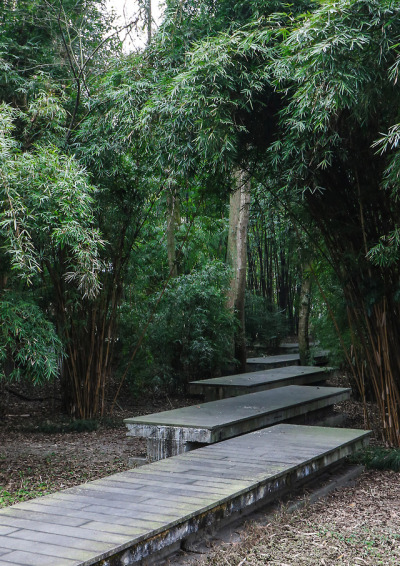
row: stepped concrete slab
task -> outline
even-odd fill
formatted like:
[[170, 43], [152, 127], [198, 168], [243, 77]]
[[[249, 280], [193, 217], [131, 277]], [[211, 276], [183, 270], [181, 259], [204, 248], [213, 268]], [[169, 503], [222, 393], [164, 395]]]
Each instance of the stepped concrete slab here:
[[145, 466], [0, 510], [0, 566], [127, 566], [147, 562], [147, 558], [158, 552], [176, 551], [182, 542], [204, 531], [227, 523], [240, 513], [248, 512], [268, 502], [367, 444], [369, 433], [361, 431], [281, 424]]
[[286, 354], [293, 353], [299, 353], [299, 347], [298, 343], [280, 343], [278, 347], [278, 351], [283, 354], [288, 353]]
[[[299, 346], [298, 342], [281, 342], [278, 347], [279, 353], [298, 353], [299, 351]], [[309, 345], [310, 348], [313, 348], [317, 345], [313, 342], [310, 342]]]
[[312, 414], [349, 398], [352, 390], [345, 388], [290, 385], [289, 386], [200, 404], [143, 416], [125, 419], [125, 423], [128, 429], [128, 436], [147, 437], [147, 460], [153, 461], [183, 453], [198, 447], [203, 444], [211, 444], [281, 422]]
[[[247, 358], [246, 363], [246, 370], [249, 372], [276, 368], [300, 364], [300, 357], [299, 353], [292, 353], [288, 354], [283, 354], [271, 356], [267, 356]], [[317, 364], [322, 364], [327, 363], [328, 357], [328, 351], [322, 350], [314, 354], [314, 359]]]
[[189, 390], [190, 394], [203, 396], [206, 401], [210, 401], [281, 387], [289, 385], [300, 385], [320, 383], [324, 381], [328, 378], [332, 368], [324, 367], [323, 368], [312, 366], [287, 366], [281, 368], [252, 372], [217, 378], [194, 381], [189, 384]]

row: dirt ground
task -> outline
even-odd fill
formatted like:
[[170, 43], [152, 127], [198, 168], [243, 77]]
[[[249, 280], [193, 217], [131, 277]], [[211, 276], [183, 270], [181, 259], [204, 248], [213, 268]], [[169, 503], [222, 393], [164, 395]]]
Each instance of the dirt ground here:
[[273, 515], [268, 515], [263, 518], [258, 515], [256, 521], [249, 520], [245, 526], [233, 535], [233, 541], [219, 541], [218, 536], [204, 555], [187, 554], [182, 556], [182, 563], [179, 557], [172, 558], [169, 564], [173, 566], [247, 566], [363, 566], [395, 566], [400, 564], [400, 473], [369, 471], [361, 475], [354, 486], [340, 489], [325, 499], [292, 513], [287, 512], [285, 508]]
[[98, 428], [89, 432], [53, 432], [68, 425], [66, 418], [61, 416], [59, 405], [47, 398], [49, 391], [45, 388], [40, 390], [18, 387], [13, 385], [10, 389], [31, 398], [45, 397], [45, 401], [27, 401], [10, 393], [6, 413], [0, 420], [0, 508], [24, 500], [46, 494], [128, 469], [130, 458], [146, 456], [145, 440], [127, 437], [123, 419], [127, 417], [165, 410], [186, 405], [191, 401], [185, 398], [154, 397], [142, 402], [128, 402], [117, 408], [112, 417], [99, 424]]
[[[269, 516], [256, 522], [248, 522], [235, 541], [212, 544], [206, 554], [188, 556], [188, 563], [206, 566], [250, 566], [271, 565], [275, 566], [392, 565], [400, 565], [400, 473], [367, 471], [359, 478], [354, 486], [336, 492], [328, 498], [289, 515], [284, 509], [273, 517]], [[6, 414], [0, 421], [0, 507], [79, 484], [127, 469], [129, 457], [144, 456], [145, 446], [143, 440], [126, 437], [123, 421], [125, 417], [159, 411], [192, 403], [190, 399], [161, 397], [120, 407], [115, 417], [91, 432], [39, 432], [61, 423], [57, 406], [49, 400], [28, 402], [10, 394]], [[350, 400], [334, 409], [347, 414], [345, 426], [363, 428], [364, 418], [361, 404]], [[373, 405], [369, 409], [370, 426], [376, 430], [371, 442], [379, 444], [379, 425]], [[332, 385], [347, 385], [340, 376], [332, 380]]]

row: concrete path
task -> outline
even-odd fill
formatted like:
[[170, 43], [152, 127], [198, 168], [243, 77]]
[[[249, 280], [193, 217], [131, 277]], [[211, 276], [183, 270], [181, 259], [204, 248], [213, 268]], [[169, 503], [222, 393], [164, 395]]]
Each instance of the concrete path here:
[[[254, 371], [270, 369], [294, 365], [299, 365], [300, 361], [300, 357], [299, 353], [292, 353], [290, 354], [283, 354], [271, 356], [266, 356], [247, 358], [246, 363], [246, 367], [247, 371]], [[327, 351], [322, 350], [315, 354], [314, 357], [315, 362], [319, 364], [327, 363]]]
[[168, 457], [197, 448], [199, 444], [210, 444], [304, 415], [308, 415], [349, 398], [352, 390], [343, 388], [292, 385], [271, 390], [244, 395], [147, 415], [125, 419], [129, 436], [146, 437], [148, 441], [147, 448], [149, 461], [153, 461]]
[[290, 385], [300, 385], [320, 383], [326, 380], [333, 369], [326, 367], [302, 366], [288, 366], [279, 368], [254, 372], [245, 373], [222, 377], [195, 381], [189, 383], [189, 393], [193, 395], [199, 395], [204, 397], [205, 401], [209, 401], [277, 388]]
[[367, 442], [368, 432], [282, 424], [164, 460], [47, 496], [0, 510], [0, 566], [118, 566], [135, 564], [144, 557], [166, 548], [176, 551], [181, 542], [192, 534], [222, 523], [242, 510], [247, 511], [267, 502], [306, 477], [311, 477], [326, 467], [362, 447]]

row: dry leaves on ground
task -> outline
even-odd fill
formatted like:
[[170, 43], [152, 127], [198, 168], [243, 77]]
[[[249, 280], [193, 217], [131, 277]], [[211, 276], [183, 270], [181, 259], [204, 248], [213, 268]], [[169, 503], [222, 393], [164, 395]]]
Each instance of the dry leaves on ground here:
[[342, 566], [387, 566], [400, 564], [400, 473], [370, 471], [364, 473], [355, 486], [335, 492], [329, 498], [289, 515], [283, 510], [265, 524], [249, 523], [244, 528], [239, 542], [221, 545], [197, 562], [203, 566]]

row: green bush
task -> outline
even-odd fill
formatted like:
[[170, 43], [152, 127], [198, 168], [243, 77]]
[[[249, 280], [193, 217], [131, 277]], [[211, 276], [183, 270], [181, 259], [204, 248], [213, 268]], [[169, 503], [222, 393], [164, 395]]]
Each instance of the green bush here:
[[380, 447], [369, 447], [353, 456], [352, 461], [365, 465], [367, 468], [371, 469], [400, 471], [400, 449], [391, 449]]
[[281, 312], [264, 297], [250, 293], [246, 293], [245, 320], [246, 337], [249, 344], [254, 344], [259, 342], [266, 346], [274, 347], [278, 345], [281, 338], [287, 335], [288, 329], [287, 321], [285, 319], [285, 315]]
[[[150, 325], [142, 348], [130, 371], [129, 380], [132, 391], [137, 395], [147, 387], [158, 390], [178, 391], [190, 380], [216, 375], [231, 359], [232, 343], [236, 317], [226, 308], [226, 297], [230, 280], [230, 271], [222, 262], [214, 261], [190, 274], [176, 277], [169, 284], [162, 300]], [[143, 305], [137, 305], [138, 312], [131, 312], [131, 316], [138, 322], [138, 318], [142, 318], [141, 326], [144, 327], [145, 319], [151, 310], [151, 306], [157, 300], [157, 295], [151, 299], [145, 314]]]
[[57, 335], [53, 324], [47, 319], [42, 311], [30, 298], [12, 291], [5, 291], [0, 298], [0, 379], [17, 380], [22, 378], [27, 379], [36, 384], [55, 378], [58, 372], [58, 362], [63, 353], [61, 343]]

